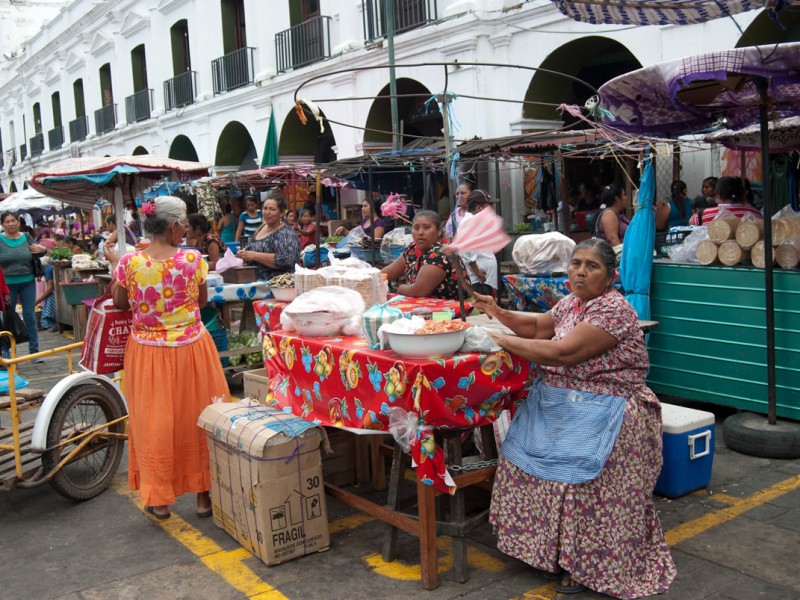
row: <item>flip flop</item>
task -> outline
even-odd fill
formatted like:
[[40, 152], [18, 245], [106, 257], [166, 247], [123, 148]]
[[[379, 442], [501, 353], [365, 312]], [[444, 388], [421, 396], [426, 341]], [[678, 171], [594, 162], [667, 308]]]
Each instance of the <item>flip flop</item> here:
[[165, 520], [171, 518], [171, 513], [167, 512], [166, 514], [156, 513], [153, 506], [146, 506], [144, 510], [155, 518], [159, 520]]
[[207, 518], [212, 516], [213, 514], [213, 508], [209, 508], [208, 510], [201, 512], [199, 511], [196, 513], [198, 518]]
[[563, 578], [565, 574], [565, 570], [561, 569], [557, 572], [539, 571], [545, 579], [550, 581], [555, 580], [559, 580]]
[[555, 588], [558, 593], [565, 594], [577, 594], [586, 591], [587, 587], [583, 585], [579, 584], [566, 585], [561, 583], [557, 583]]

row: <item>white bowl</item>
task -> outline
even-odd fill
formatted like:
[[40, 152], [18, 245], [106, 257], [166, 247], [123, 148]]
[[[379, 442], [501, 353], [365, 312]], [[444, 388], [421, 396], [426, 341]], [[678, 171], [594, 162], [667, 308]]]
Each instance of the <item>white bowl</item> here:
[[300, 334], [315, 337], [332, 337], [340, 335], [350, 319], [350, 315], [344, 313], [324, 311], [309, 313], [295, 313], [287, 309], [285, 312], [292, 322], [297, 330]]
[[295, 299], [297, 295], [296, 289], [295, 287], [287, 288], [283, 288], [269, 287], [270, 291], [276, 300], [289, 302]]
[[457, 331], [429, 334], [411, 334], [387, 332], [389, 344], [396, 353], [408, 358], [437, 358], [452, 355], [462, 346], [465, 340], [466, 328]]

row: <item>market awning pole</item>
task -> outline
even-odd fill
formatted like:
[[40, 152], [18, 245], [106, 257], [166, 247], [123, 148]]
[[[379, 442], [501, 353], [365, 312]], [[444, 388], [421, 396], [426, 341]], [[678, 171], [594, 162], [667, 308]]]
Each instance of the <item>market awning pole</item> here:
[[397, 88], [395, 68], [394, 41], [394, 0], [384, 0], [384, 8], [386, 28], [385, 32], [387, 41], [390, 88], [390, 102], [392, 134], [392, 144], [393, 150], [399, 150], [401, 145], [398, 134], [399, 130], [399, 122], [397, 98]]
[[373, 266], [376, 261], [375, 256], [374, 231], [374, 224], [377, 217], [374, 212], [373, 191], [373, 171], [371, 167], [368, 170], [368, 195], [367, 201], [370, 207], [371, 221], [370, 233], [369, 237], [370, 241], [370, 247], [371, 259]]
[[127, 250], [126, 232], [124, 218], [124, 209], [122, 185], [121, 181], [116, 181], [116, 184], [114, 188], [114, 208], [116, 221], [118, 246], [119, 250], [118, 255], [120, 258], [126, 254]]
[[322, 206], [321, 201], [321, 171], [318, 167], [316, 171], [315, 199], [316, 203], [315, 210], [315, 252], [316, 256], [315, 263], [318, 268], [320, 265], [320, 239], [321, 217], [321, 210]]
[[761, 99], [759, 110], [762, 163], [763, 193], [764, 228], [765, 291], [767, 363], [768, 423], [772, 425], [777, 424], [775, 352], [774, 298], [772, 234], [771, 229], [772, 209], [769, 142], [768, 87], [768, 81], [764, 78], [759, 77], [754, 80]]

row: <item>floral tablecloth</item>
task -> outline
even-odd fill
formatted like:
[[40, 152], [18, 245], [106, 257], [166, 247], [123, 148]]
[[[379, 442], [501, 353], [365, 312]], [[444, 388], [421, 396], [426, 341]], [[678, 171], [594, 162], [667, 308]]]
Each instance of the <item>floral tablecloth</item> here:
[[567, 284], [568, 278], [536, 277], [513, 274], [502, 276], [508, 290], [515, 310], [524, 311], [530, 311], [533, 306], [544, 312], [550, 310], [557, 302], [570, 293]]
[[405, 359], [391, 351], [370, 350], [366, 341], [357, 337], [315, 338], [275, 331], [265, 335], [263, 339], [265, 362], [270, 381], [267, 403], [322, 425], [389, 431], [389, 414], [402, 415], [398, 408], [411, 414], [410, 453], [416, 465], [419, 479], [445, 493], [454, 493], [455, 485], [446, 468], [443, 451], [434, 442], [433, 429], [465, 429], [492, 423], [501, 410], [525, 396], [532, 370], [531, 363], [502, 351], [489, 354], [460, 354], [436, 360]]
[[[421, 298], [390, 295], [391, 305], [403, 311], [407, 316], [417, 309], [424, 308], [436, 312], [450, 312], [454, 318], [460, 317], [460, 309], [458, 301], [429, 298]], [[256, 324], [261, 330], [272, 331], [280, 328], [280, 316], [283, 310], [289, 303], [278, 301], [274, 299], [256, 301], [253, 305], [256, 318]], [[468, 315], [472, 308], [472, 304], [466, 301], [465, 308]]]
[[264, 299], [270, 297], [269, 287], [266, 281], [257, 281], [253, 282], [232, 284], [226, 284], [208, 287], [208, 301], [223, 304], [228, 302], [251, 301]]

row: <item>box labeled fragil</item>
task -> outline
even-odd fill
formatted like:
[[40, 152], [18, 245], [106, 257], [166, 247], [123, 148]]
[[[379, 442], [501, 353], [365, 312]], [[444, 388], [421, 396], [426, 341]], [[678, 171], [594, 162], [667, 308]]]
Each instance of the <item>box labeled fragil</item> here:
[[243, 401], [234, 403], [217, 403], [206, 407], [199, 417], [198, 425], [206, 431], [210, 457], [213, 515], [215, 524], [224, 529], [244, 547], [268, 565], [275, 565], [303, 555], [328, 549], [330, 545], [326, 503], [319, 446], [321, 439], [320, 429], [309, 422], [274, 409]]
[[715, 418], [714, 413], [662, 403], [663, 443], [663, 466], [655, 487], [655, 493], [663, 497], [675, 498], [708, 486], [710, 480], [713, 463], [715, 434], [714, 430]]

